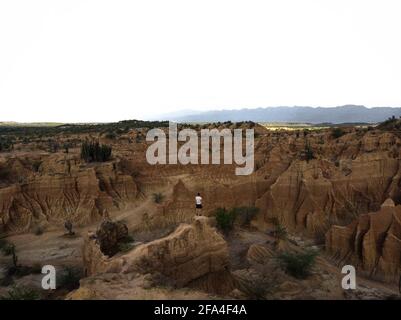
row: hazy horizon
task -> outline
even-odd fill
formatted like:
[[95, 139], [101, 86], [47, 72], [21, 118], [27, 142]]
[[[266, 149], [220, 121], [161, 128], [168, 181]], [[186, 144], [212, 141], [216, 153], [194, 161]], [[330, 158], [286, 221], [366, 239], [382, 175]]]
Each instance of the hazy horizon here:
[[[177, 118], [188, 116], [195, 116], [198, 114], [204, 114], [210, 112], [220, 112], [233, 110], [234, 111], [248, 110], [250, 111], [259, 109], [276, 108], [313, 108], [311, 109], [321, 108], [330, 109], [346, 107], [361, 107], [369, 109], [376, 108], [386, 108], [401, 109], [401, 107], [381, 106], [369, 107], [361, 105], [352, 105], [348, 104], [346, 105], [330, 107], [332, 106], [269, 106], [267, 107], [243, 108], [232, 109], [228, 108], [222, 109], [200, 110], [183, 109], [172, 112], [168, 112], [164, 113], [159, 116], [152, 116], [140, 118], [128, 118], [120, 119], [109, 121], [71, 121], [73, 122], [65, 121], [24, 121], [6, 120], [0, 119], [0, 123], [7, 124], [37, 124], [88, 124], [107, 123], [111, 123], [115, 122], [132, 120], [153, 121], [162, 121], [169, 120], [173, 121]], [[288, 121], [272, 121], [275, 122], [281, 122], [285, 123]], [[166, 118], [170, 115], [170, 119]], [[259, 120], [263, 122], [265, 120]]]
[[164, 1], [158, 0], [143, 2], [121, 1], [117, 3], [99, 0], [77, 1], [20, 1], [0, 2], [0, 121], [33, 122], [112, 122], [127, 119], [151, 119], [159, 115], [189, 109], [200, 111], [286, 106], [334, 107], [349, 104], [356, 104], [368, 107], [384, 106], [401, 107], [401, 44], [398, 40], [401, 22], [398, 16], [401, 8], [400, 1], [369, 1], [353, 0], [329, 1], [307, 0], [261, 1], [253, 0], [245, 2], [232, 0], [193, 2], [180, 0]]

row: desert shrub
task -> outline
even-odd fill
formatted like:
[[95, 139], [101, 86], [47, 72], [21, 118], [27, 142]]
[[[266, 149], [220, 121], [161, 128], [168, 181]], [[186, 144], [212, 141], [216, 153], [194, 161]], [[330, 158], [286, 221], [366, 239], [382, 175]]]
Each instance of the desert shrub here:
[[31, 273], [34, 274], [41, 274], [42, 270], [42, 267], [40, 263], [34, 263], [31, 268]]
[[344, 130], [338, 127], [333, 129], [332, 128], [331, 136], [335, 139], [339, 138], [345, 134]]
[[126, 252], [130, 251], [133, 247], [132, 243], [128, 242], [120, 242], [122, 243], [118, 243], [118, 251], [121, 252]]
[[255, 207], [249, 207], [243, 206], [245, 207], [237, 207], [232, 210], [236, 213], [234, 213], [236, 216], [237, 222], [242, 226], [249, 226], [251, 221], [256, 215], [259, 211], [259, 208]]
[[35, 172], [38, 172], [42, 163], [42, 161], [38, 160], [37, 160], [32, 163], [32, 167]]
[[8, 274], [4, 275], [1, 279], [0, 277], [0, 286], [7, 287], [13, 284], [14, 282], [13, 278], [8, 273], [8, 269], [6, 272]]
[[305, 279], [309, 274], [316, 261], [317, 252], [315, 251], [310, 250], [303, 252], [299, 253], [289, 252], [285, 252], [279, 255], [278, 258], [280, 265], [285, 271], [287, 273], [296, 278], [301, 279]]
[[133, 236], [129, 234], [120, 240], [117, 246], [118, 246], [118, 251], [121, 252], [125, 252], [130, 251], [133, 247], [133, 243], [135, 240]]
[[278, 239], [281, 240], [286, 240], [288, 235], [286, 228], [281, 225], [282, 224], [277, 224], [274, 229], [273, 232], [273, 236]]
[[[396, 117], [393, 115], [394, 116], [390, 117], [386, 120], [378, 125], [378, 129], [382, 130], [386, 130], [399, 129], [399, 123]], [[369, 130], [369, 127], [368, 128]]]
[[8, 180], [9, 177], [11, 172], [10, 173], [10, 168], [5, 166], [6, 167], [0, 167], [0, 180]]
[[218, 229], [222, 231], [227, 234], [228, 233], [233, 229], [235, 220], [236, 218], [236, 214], [235, 210], [232, 210], [228, 211], [224, 208], [217, 208], [215, 212], [216, 221]]
[[7, 256], [11, 255], [15, 250], [15, 248], [13, 244], [7, 242], [1, 249], [4, 255]]
[[315, 157], [314, 152], [309, 143], [306, 143], [305, 146], [304, 152], [305, 160], [307, 161], [311, 161], [309, 160], [315, 159]]
[[0, 239], [0, 250], [4, 250], [2, 249], [7, 246], [9, 244], [7, 240], [3, 239]]
[[108, 132], [105, 134], [105, 138], [112, 140], [116, 139], [117, 136], [115, 132]]
[[250, 278], [243, 282], [241, 282], [241, 288], [243, 292], [247, 295], [248, 299], [253, 300], [266, 300], [270, 294], [272, 294], [275, 289], [277, 285], [274, 283], [275, 279], [269, 277], [269, 275], [263, 276], [265, 277], [254, 279], [256, 278]]
[[121, 238], [121, 242], [126, 243], [131, 243], [135, 241], [134, 237], [131, 235], [129, 234], [126, 236], [122, 239]]
[[155, 203], [159, 204], [163, 201], [164, 197], [165, 196], [161, 193], [154, 193], [153, 195], [153, 199]]
[[28, 266], [17, 265], [15, 266], [11, 266], [9, 270], [9, 274], [18, 277], [23, 277], [34, 273], [33, 270], [33, 268]]
[[0, 300], [37, 300], [41, 299], [39, 293], [35, 290], [21, 286], [14, 286], [13, 288], [8, 291], [7, 295], [3, 296], [0, 297]]
[[71, 221], [70, 220], [66, 220], [64, 224], [65, 229], [68, 231], [68, 235], [72, 236], [76, 234], [75, 233], [73, 230], [73, 225]]
[[14, 146], [14, 142], [11, 138], [7, 137], [0, 137], [0, 152], [10, 151], [12, 150]]
[[58, 287], [63, 288], [64, 288], [70, 291], [75, 289], [79, 287], [79, 282], [81, 278], [82, 274], [81, 270], [77, 268], [73, 267], [65, 267], [62, 271], [57, 274], [57, 277], [56, 282]]
[[112, 147], [107, 145], [100, 145], [99, 142], [92, 142], [84, 141], [81, 147], [81, 157], [84, 161], [89, 162], [104, 162], [108, 161], [111, 157], [112, 151]]

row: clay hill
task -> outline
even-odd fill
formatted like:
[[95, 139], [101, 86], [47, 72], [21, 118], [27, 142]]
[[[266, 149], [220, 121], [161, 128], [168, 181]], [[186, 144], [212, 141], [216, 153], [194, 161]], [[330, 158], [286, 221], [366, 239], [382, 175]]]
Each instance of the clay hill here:
[[[386, 299], [397, 297], [401, 265], [401, 122], [394, 118], [374, 127], [347, 127], [310, 130], [270, 130], [251, 122], [192, 125], [193, 129], [212, 128], [255, 128], [255, 172], [248, 176], [235, 176], [236, 165], [149, 165], [144, 157], [149, 144], [144, 137], [152, 126], [167, 129], [165, 123], [127, 122], [105, 127], [101, 125], [76, 127], [58, 126], [50, 128], [7, 129], [1, 130], [0, 175], [0, 296], [5, 296], [17, 287], [24, 288], [16, 293], [51, 299], [218, 299]], [[60, 273], [59, 288], [54, 292], [40, 292], [40, 267], [44, 264], [53, 264]], [[341, 287], [341, 266], [351, 264], [357, 268], [358, 290], [344, 291]], [[195, 217], [194, 197], [197, 192], [201, 193], [204, 202], [203, 217]]]

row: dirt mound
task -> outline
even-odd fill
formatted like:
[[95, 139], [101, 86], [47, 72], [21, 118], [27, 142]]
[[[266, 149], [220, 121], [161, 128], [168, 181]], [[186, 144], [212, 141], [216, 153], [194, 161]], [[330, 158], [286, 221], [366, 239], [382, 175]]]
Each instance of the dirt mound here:
[[164, 280], [176, 287], [190, 286], [194, 288], [200, 288], [215, 293], [226, 293], [234, 289], [234, 285], [229, 270], [229, 256], [226, 241], [209, 225], [208, 218], [198, 216], [192, 224], [182, 224], [171, 234], [164, 238], [140, 245], [128, 252], [109, 258], [104, 255], [96, 238], [92, 237], [86, 237], [83, 249], [83, 259], [86, 276], [97, 278], [100, 274], [131, 274], [134, 278], [139, 274], [150, 274], [156, 277], [160, 275]]

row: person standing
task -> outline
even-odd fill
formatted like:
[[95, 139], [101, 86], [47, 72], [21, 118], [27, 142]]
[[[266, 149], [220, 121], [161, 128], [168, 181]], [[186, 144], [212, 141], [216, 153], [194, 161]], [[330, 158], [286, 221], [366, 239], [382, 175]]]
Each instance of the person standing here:
[[202, 198], [200, 194], [201, 193], [197, 193], [196, 197], [195, 198], [195, 202], [196, 212], [195, 210], [196, 216], [198, 216], [203, 215], [201, 214], [202, 204]]

